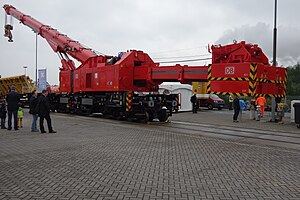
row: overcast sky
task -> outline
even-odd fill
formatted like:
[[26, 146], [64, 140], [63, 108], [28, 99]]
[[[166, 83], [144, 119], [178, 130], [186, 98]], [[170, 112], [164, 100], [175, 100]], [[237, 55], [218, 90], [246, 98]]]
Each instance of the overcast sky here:
[[[72, 0], [53, 0], [49, 1], [33, 0], [29, 1], [11, 0], [1, 0], [2, 4], [11, 4], [24, 13], [30, 15], [41, 22], [56, 28], [61, 32], [95, 50], [110, 55], [117, 55], [118, 52], [130, 49], [138, 49], [148, 53], [156, 61], [168, 61], [201, 58], [207, 57], [207, 44], [225, 44], [230, 43], [235, 39], [259, 44], [272, 61], [272, 44], [273, 12], [274, 0], [160, 0], [90, 0], [86, 1]], [[35, 34], [27, 27], [14, 20], [14, 43], [8, 43], [6, 38], [0, 36], [0, 74], [4, 77], [24, 74], [23, 66], [28, 66], [27, 73], [35, 80]], [[280, 65], [291, 65], [299, 62], [300, 34], [300, 11], [300, 0], [278, 0], [278, 59]], [[38, 68], [48, 68], [48, 81], [52, 84], [58, 84], [58, 69], [61, 65], [58, 57], [43, 38], [38, 38]], [[190, 62], [181, 64], [198, 65], [210, 64], [207, 62]], [[4, 12], [2, 8], [0, 27], [4, 27]]]

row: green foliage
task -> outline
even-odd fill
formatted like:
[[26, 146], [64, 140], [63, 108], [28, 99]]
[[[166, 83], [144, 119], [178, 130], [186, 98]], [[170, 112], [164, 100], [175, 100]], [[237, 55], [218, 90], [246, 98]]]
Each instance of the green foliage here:
[[300, 65], [299, 63], [294, 66], [290, 67], [287, 68], [287, 76], [288, 74], [287, 81], [287, 95], [290, 96], [300, 96]]

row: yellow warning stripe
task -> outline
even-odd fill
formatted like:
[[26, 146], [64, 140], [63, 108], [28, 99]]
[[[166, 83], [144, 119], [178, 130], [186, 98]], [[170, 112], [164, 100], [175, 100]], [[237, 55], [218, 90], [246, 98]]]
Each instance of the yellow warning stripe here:
[[286, 83], [287, 79], [287, 69], [285, 69], [285, 76], [284, 80]]
[[284, 96], [286, 96], [286, 89], [287, 91], [286, 83], [284, 83]]
[[255, 79], [254, 80], [250, 78], [240, 78], [224, 77], [212, 77], [208, 80], [213, 81], [255, 81], [265, 83], [270, 83], [283, 84], [287, 81], [277, 80], [268, 80], [263, 78]]
[[255, 97], [260, 97], [258, 96], [269, 97], [280, 98], [284, 98], [285, 96], [285, 94], [274, 94], [276, 95], [272, 94], [256, 94], [252, 96]]
[[251, 80], [255, 80], [257, 77], [256, 78], [257, 74], [257, 65], [253, 64], [251, 64], [250, 67], [250, 72], [249, 76]]
[[279, 95], [275, 94], [276, 95], [270, 94], [252, 94], [254, 95], [247, 93], [242, 93], [226, 92], [210, 92], [210, 94], [223, 95], [229, 95], [233, 96], [233, 95], [245, 97], [252, 97], [250, 96], [255, 97], [261, 96], [268, 97], [276, 97], [274, 98], [278, 97], [282, 98], [285, 97], [285, 94], [277, 94]]
[[126, 112], [128, 112], [132, 110], [132, 96], [133, 96], [132, 92], [128, 92], [126, 98]]
[[242, 96], [247, 97], [251, 95], [247, 93], [241, 93], [227, 92], [210, 92], [210, 94], [223, 95], [233, 95], [231, 96], [235, 95], [238, 96]]
[[249, 92], [251, 95], [252, 97], [254, 95], [256, 90], [257, 82], [249, 82]]
[[270, 81], [266, 81], [268, 82], [280, 84], [284, 84], [285, 82], [286, 81], [274, 80], [268, 80]]
[[209, 65], [208, 68], [208, 79], [209, 81], [211, 77], [212, 65]]
[[211, 94], [222, 95], [229, 95], [234, 96], [232, 95], [247, 97], [251, 96], [254, 97], [262, 96], [267, 97], [281, 97], [281, 98], [285, 97], [286, 93], [286, 85], [284, 85], [285, 89], [284, 94], [256, 94], [255, 91], [256, 93], [257, 82], [249, 82], [249, 91], [248, 93], [244, 93], [228, 92], [217, 92], [211, 91], [211, 83], [209, 82], [207, 89], [207, 93]]
[[207, 88], [207, 93], [210, 93], [211, 89], [211, 81], [208, 81]]
[[220, 81], [250, 81], [250, 79], [248, 78], [239, 78], [225, 77], [213, 77], [209, 79], [212, 81], [217, 81], [215, 80]]

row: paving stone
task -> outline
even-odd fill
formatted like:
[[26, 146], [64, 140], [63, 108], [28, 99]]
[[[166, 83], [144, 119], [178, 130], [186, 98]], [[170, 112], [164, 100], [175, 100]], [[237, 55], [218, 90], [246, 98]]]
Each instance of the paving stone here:
[[20, 132], [0, 130], [0, 199], [123, 199], [223, 199], [300, 199], [300, 152], [294, 149], [267, 146], [260, 144], [253, 145], [237, 141], [184, 134], [151, 125], [123, 122], [97, 118], [52, 114], [54, 128], [58, 130], [58, 134], [45, 134], [31, 133], [29, 116], [25, 116], [24, 127]]

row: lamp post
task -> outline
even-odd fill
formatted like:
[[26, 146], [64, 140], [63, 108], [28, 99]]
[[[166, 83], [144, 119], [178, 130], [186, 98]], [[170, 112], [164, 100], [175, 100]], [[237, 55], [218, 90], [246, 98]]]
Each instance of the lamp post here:
[[38, 82], [38, 34], [36, 31], [36, 39], [35, 37], [36, 41], [36, 53], [35, 51], [36, 56], [35, 54], [36, 57], [35, 60], [36, 58], [35, 62], [36, 60], [35, 66], [36, 64], [35, 68], [36, 66], [35, 73], [35, 77], [36, 87], [38, 84], [37, 80]]
[[277, 55], [277, 0], [275, 0], [275, 4], [274, 17], [274, 22], [273, 37], [273, 66], [276, 66], [277, 64], [276, 53]]
[[24, 70], [24, 74], [26, 77], [26, 71], [28, 67], [27, 66], [23, 66]]
[[[276, 56], [277, 52], [277, 0], [275, 0], [275, 4], [274, 8], [275, 6], [274, 13], [274, 21], [273, 38], [273, 66], [276, 66], [277, 64]], [[271, 120], [269, 121], [274, 122], [275, 122], [275, 116], [276, 104], [275, 97], [272, 97], [272, 101], [271, 114]]]

